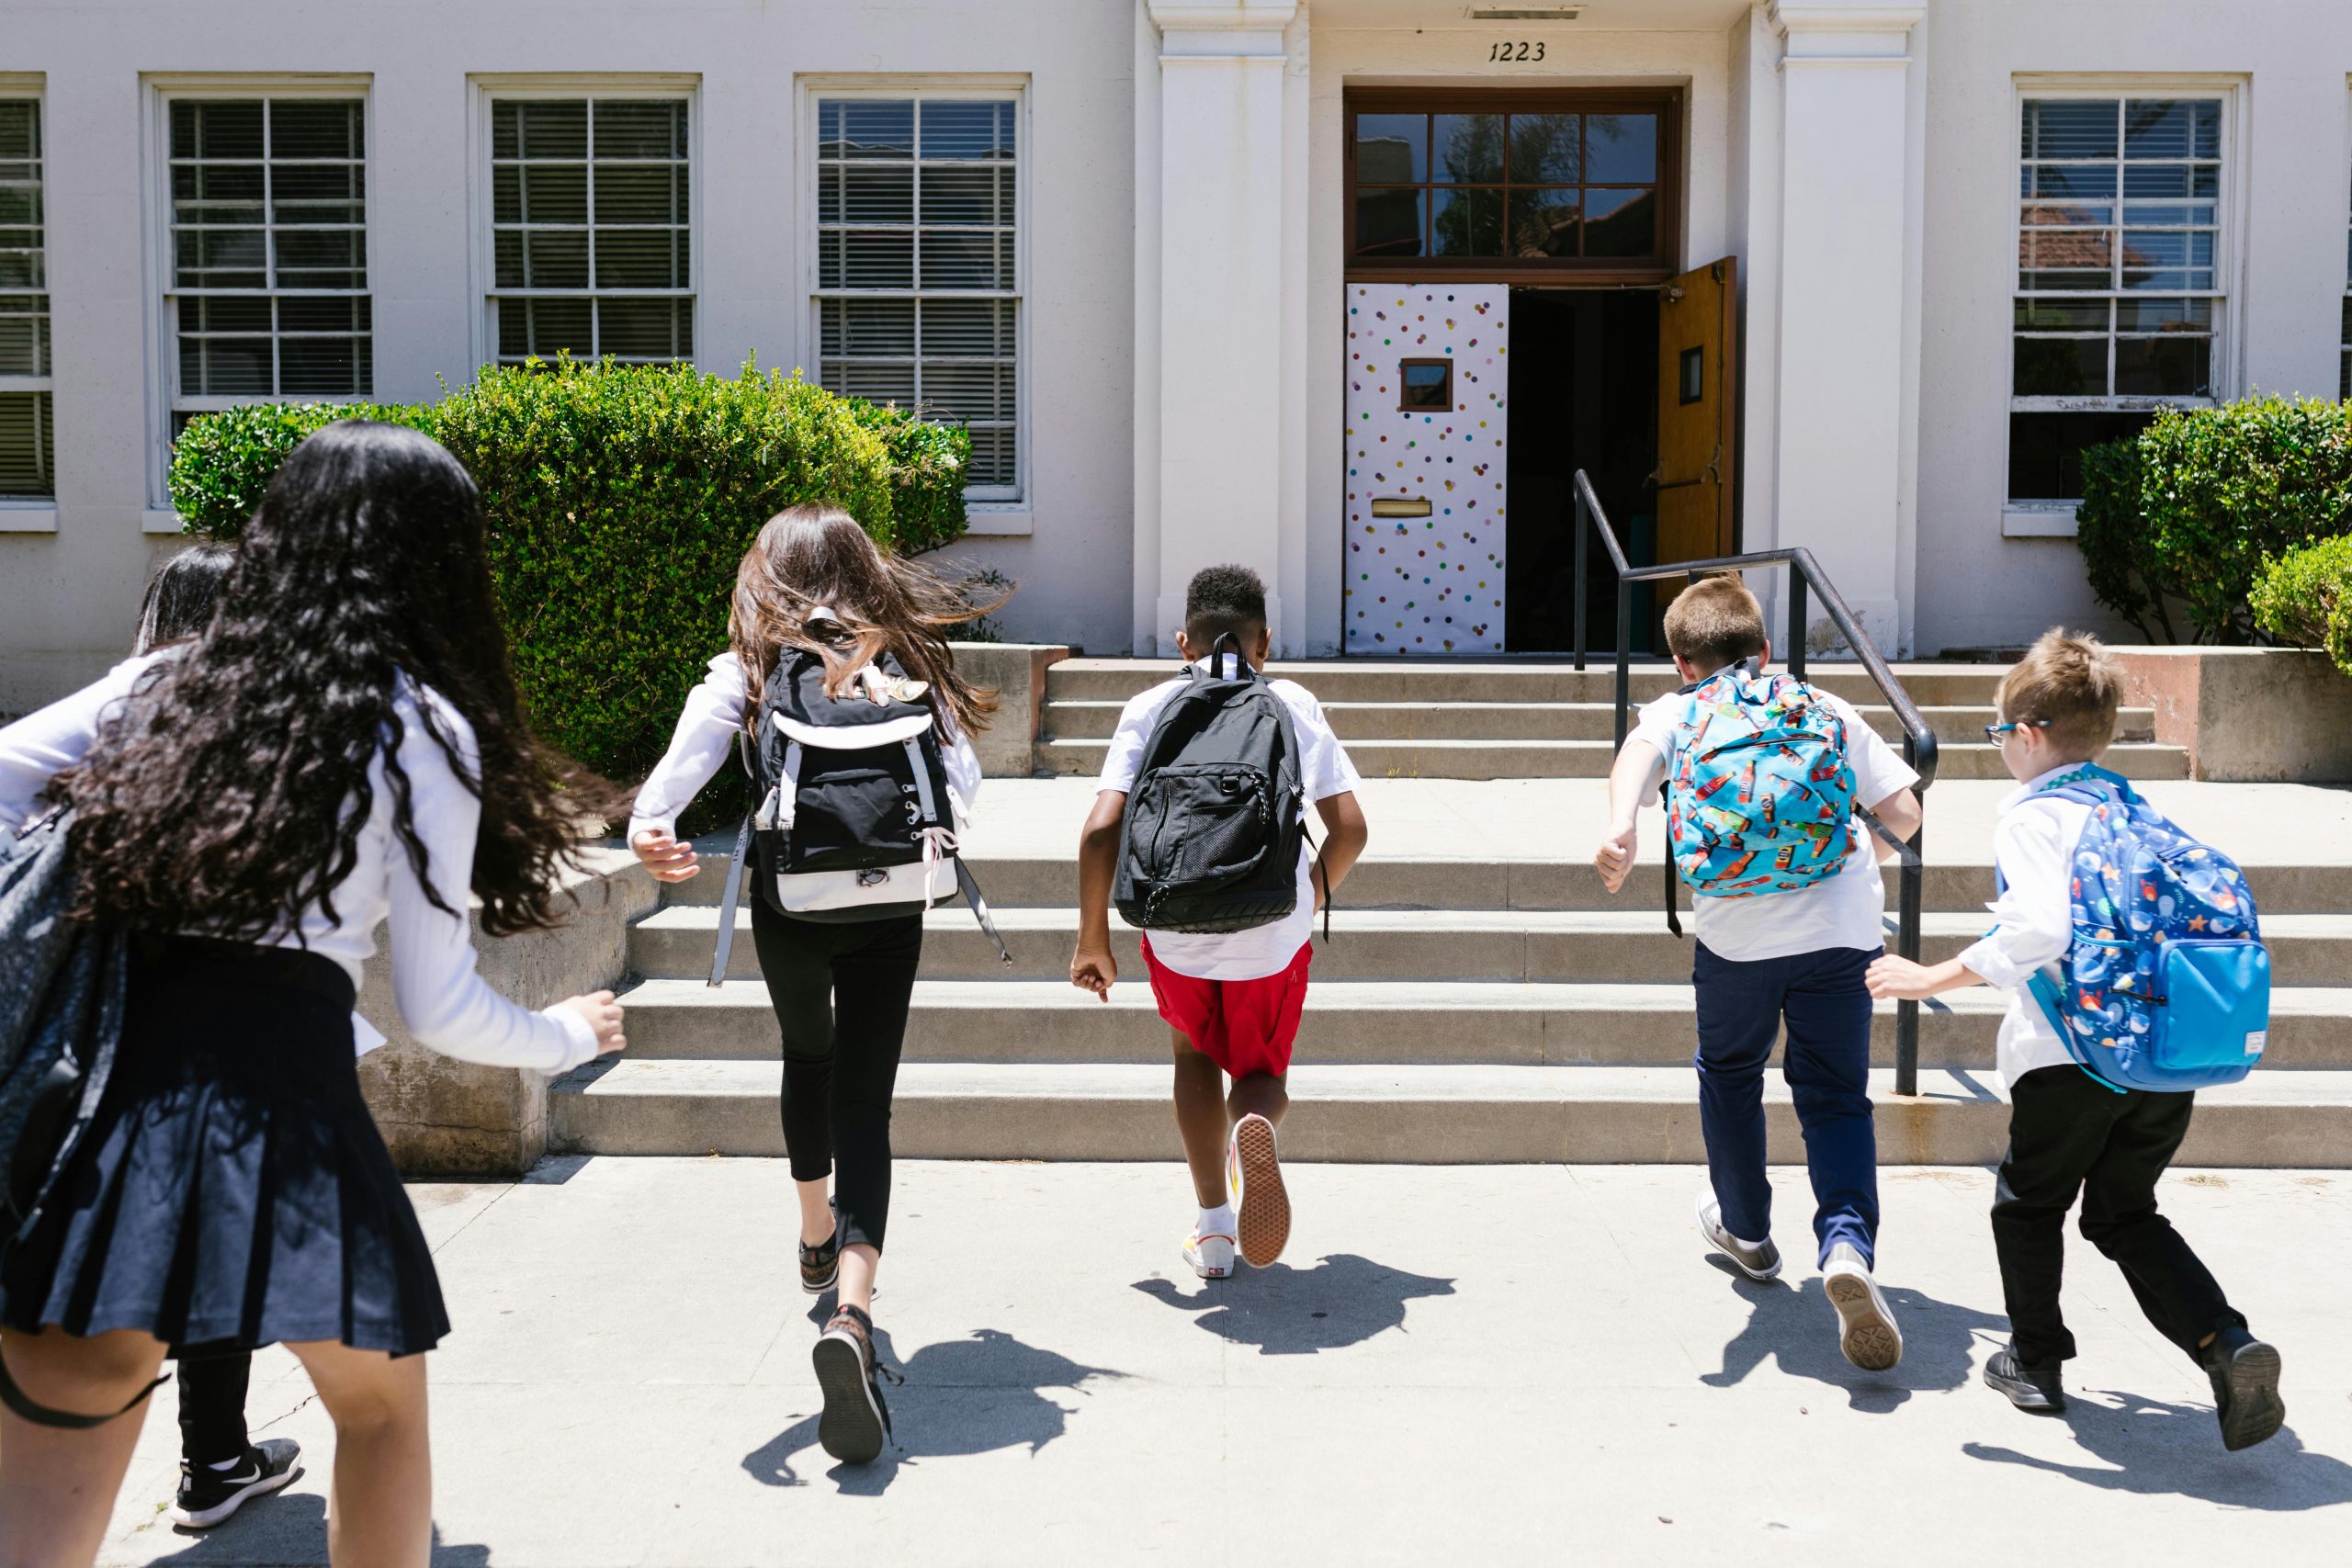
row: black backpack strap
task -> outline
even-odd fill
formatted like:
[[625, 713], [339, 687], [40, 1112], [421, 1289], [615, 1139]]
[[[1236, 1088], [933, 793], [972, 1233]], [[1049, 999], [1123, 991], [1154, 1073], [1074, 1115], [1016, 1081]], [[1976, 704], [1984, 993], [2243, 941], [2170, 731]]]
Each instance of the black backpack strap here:
[[1314, 853], [1310, 879], [1311, 886], [1319, 883], [1323, 897], [1323, 939], [1327, 946], [1330, 939], [1330, 920], [1335, 897], [1330, 886], [1328, 870], [1324, 863], [1323, 850], [1306, 825], [1305, 814], [1302, 809], [1301, 826], [1303, 834]]
[[[151, 1395], [153, 1390], [171, 1379], [167, 1373], [151, 1381], [118, 1410], [99, 1415], [63, 1411], [41, 1404], [26, 1393], [6, 1368], [5, 1354], [0, 1354], [0, 1404], [19, 1418], [32, 1424], [59, 1429], [82, 1430], [96, 1428], [134, 1410]], [[29, 1222], [0, 1240], [0, 1264], [5, 1264], [6, 1258], [26, 1228], [29, 1228]]]
[[1258, 673], [1243, 655], [1237, 634], [1229, 630], [1220, 634], [1212, 646], [1205, 661], [1208, 665], [1207, 677], [1213, 679], [1217, 678], [1217, 660], [1220, 652], [1227, 644], [1231, 645], [1236, 673], [1229, 678], [1237, 681], [1259, 679]]
[[752, 765], [748, 737], [738, 732], [739, 754], [744, 767], [754, 796], [754, 806], [746, 814], [741, 825], [728, 871], [719, 910], [712, 971], [708, 985], [713, 989], [723, 986], [735, 932], [735, 918], [741, 898], [742, 876], [751, 848], [753, 821], [752, 813], [757, 807], [759, 783], [756, 768]]
[[1009, 968], [1014, 962], [992, 918], [985, 898], [963, 857], [959, 854], [953, 858], [957, 885], [976, 919], [999, 953], [1002, 963]]

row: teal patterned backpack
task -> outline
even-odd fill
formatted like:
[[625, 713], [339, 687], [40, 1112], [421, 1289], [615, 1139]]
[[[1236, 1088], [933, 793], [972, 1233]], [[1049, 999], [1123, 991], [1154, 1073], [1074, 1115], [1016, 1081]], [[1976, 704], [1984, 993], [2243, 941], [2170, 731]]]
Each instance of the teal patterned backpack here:
[[1841, 871], [1852, 848], [1851, 822], [1856, 787], [1842, 716], [1812, 686], [1792, 675], [1752, 676], [1742, 662], [1681, 692], [1685, 705], [1677, 725], [1673, 770], [1664, 789], [1669, 856], [1681, 880], [1699, 897], [1733, 897], [1802, 889]]

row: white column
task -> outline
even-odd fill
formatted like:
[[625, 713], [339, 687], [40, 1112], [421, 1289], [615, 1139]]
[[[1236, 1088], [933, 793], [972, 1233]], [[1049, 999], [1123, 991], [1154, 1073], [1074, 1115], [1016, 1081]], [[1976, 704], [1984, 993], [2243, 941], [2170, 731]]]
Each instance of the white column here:
[[[1917, 363], [1905, 344], [1919, 328], [1906, 303], [1914, 235], [1910, 30], [1927, 16], [1926, 1], [1805, 0], [1773, 4], [1770, 18], [1786, 41], [1781, 67], [1780, 228], [1777, 309], [1776, 424], [1749, 423], [1774, 432], [1773, 492], [1776, 543], [1811, 549], [1881, 649], [1893, 655], [1903, 647], [1903, 604], [1909, 596], [1904, 534], [1912, 513], [1906, 412], [1916, 407], [1904, 383]], [[1835, 645], [1825, 617], [1815, 615], [1810, 640], [1819, 649]]]
[[[1172, 655], [1187, 582], [1203, 567], [1230, 560], [1254, 568], [1268, 584], [1270, 618], [1280, 637], [1284, 627], [1283, 557], [1285, 352], [1283, 241], [1290, 158], [1285, 155], [1285, 30], [1298, 10], [1296, 0], [1225, 0], [1220, 5], [1148, 2], [1149, 19], [1159, 30], [1159, 209], [1156, 226], [1138, 222], [1138, 244], [1157, 243], [1158, 339], [1156, 389], [1138, 388], [1138, 421], [1157, 403], [1156, 541], [1137, 536], [1139, 579], [1148, 542], [1157, 544], [1155, 636], [1158, 652]], [[1138, 491], [1151, 482], [1138, 459]]]

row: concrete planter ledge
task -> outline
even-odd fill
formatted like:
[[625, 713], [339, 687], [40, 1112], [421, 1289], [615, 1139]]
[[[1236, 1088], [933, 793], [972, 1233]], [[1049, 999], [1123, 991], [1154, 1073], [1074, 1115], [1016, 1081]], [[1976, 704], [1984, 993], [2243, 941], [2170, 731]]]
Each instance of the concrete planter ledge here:
[[1047, 667], [1071, 656], [1066, 645], [996, 643], [951, 643], [957, 668], [977, 683], [996, 689], [999, 707], [989, 729], [975, 740], [986, 777], [1028, 777], [1035, 771], [1035, 750], [1039, 738]]
[[[516, 1176], [530, 1168], [546, 1151], [548, 1077], [536, 1071], [479, 1066], [440, 1055], [414, 1042], [401, 1021], [390, 985], [390, 954], [380, 949], [367, 967], [356, 1008], [389, 1041], [360, 1060], [362, 1090], [399, 1168], [407, 1177]], [[570, 920], [555, 929], [501, 939], [487, 938], [472, 918], [481, 975], [502, 995], [536, 1010], [570, 996], [615, 986], [627, 972], [628, 925], [659, 903], [659, 886], [626, 849], [590, 850], [563, 884], [575, 907]]]
[[2326, 783], [2352, 780], [2352, 681], [2323, 654], [2285, 648], [2121, 647], [2112, 650], [2125, 670], [2124, 705], [2153, 708], [2156, 742], [2182, 747], [2188, 752], [2191, 777], [2199, 781]]

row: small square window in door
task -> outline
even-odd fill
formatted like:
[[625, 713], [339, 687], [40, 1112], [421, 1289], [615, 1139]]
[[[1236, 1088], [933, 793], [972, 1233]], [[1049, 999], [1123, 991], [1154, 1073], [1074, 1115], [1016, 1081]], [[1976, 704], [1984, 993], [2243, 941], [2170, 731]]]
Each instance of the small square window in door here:
[[1679, 402], [1685, 405], [1702, 401], [1704, 396], [1703, 346], [1693, 346], [1680, 351], [1679, 365]]
[[1399, 411], [1409, 412], [1453, 412], [1454, 406], [1453, 386], [1453, 362], [1449, 359], [1421, 358], [1401, 360], [1399, 367]]

